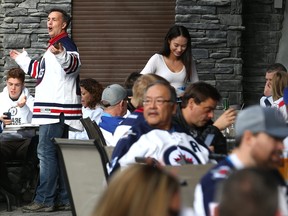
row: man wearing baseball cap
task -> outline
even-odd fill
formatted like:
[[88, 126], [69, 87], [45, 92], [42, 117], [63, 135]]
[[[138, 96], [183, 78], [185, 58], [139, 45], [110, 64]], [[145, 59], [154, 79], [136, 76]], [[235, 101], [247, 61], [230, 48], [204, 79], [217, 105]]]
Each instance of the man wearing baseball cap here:
[[279, 200], [280, 210], [283, 215], [287, 215], [287, 201], [284, 202], [284, 197], [286, 194], [287, 187], [285, 181], [277, 170], [280, 163], [284, 147], [283, 143], [283, 139], [288, 136], [288, 128], [282, 115], [277, 109], [255, 106], [251, 106], [244, 110], [240, 111], [237, 117], [235, 125], [236, 139], [236, 147], [229, 156], [214, 167], [205, 175], [201, 179], [195, 189], [194, 212], [196, 216], [211, 215], [215, 206], [217, 206], [215, 199], [216, 192], [219, 185], [224, 180], [234, 171], [246, 167], [263, 167], [269, 169], [277, 179], [279, 184], [279, 197], [283, 198]]
[[122, 122], [127, 111], [127, 92], [123, 87], [118, 84], [113, 84], [108, 86], [104, 89], [104, 90], [102, 94], [101, 102], [104, 107], [104, 111], [101, 117], [100, 121], [99, 126], [105, 139], [107, 146], [110, 146], [113, 142], [113, 134], [117, 126]]

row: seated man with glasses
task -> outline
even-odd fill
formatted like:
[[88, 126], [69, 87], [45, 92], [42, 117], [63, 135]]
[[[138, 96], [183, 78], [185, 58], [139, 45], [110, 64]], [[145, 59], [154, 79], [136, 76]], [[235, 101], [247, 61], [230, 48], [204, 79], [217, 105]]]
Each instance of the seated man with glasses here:
[[144, 115], [145, 121], [131, 127], [127, 134], [118, 141], [112, 155], [112, 159], [110, 165], [110, 172], [114, 172], [117, 168], [126, 166], [136, 162], [134, 157], [154, 158], [162, 165], [202, 164], [208, 163], [209, 149], [204, 144], [200, 143], [190, 135], [184, 132], [182, 128], [177, 125], [172, 125], [172, 115], [175, 114], [177, 105], [176, 102], [176, 93], [174, 88], [169, 83], [161, 81], [157, 81], [147, 87], [144, 96], [143, 104], [144, 106]]

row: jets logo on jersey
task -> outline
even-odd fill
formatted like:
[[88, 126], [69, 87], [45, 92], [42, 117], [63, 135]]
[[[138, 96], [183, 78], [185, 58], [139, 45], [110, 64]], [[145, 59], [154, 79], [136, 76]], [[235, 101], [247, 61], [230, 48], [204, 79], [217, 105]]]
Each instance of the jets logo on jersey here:
[[8, 111], [12, 114], [10, 115], [13, 116], [17, 115], [18, 112], [17, 107], [11, 107], [11, 109], [10, 107]]
[[232, 169], [228, 166], [222, 166], [220, 167], [219, 167], [216, 169], [212, 171], [212, 177], [213, 179], [222, 178], [226, 178], [229, 174], [230, 176], [231, 170]]
[[171, 146], [173, 147], [169, 147], [164, 153], [163, 157], [165, 164], [170, 165], [174, 165], [193, 164], [201, 164], [200, 160], [194, 152], [187, 148], [182, 146]]

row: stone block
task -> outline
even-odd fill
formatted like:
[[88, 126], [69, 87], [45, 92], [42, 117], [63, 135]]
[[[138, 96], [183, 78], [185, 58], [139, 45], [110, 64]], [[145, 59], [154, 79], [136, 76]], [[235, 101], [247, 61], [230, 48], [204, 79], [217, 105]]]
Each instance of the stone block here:
[[206, 37], [204, 38], [198, 38], [192, 39], [193, 42], [197, 42], [199, 44], [203, 44], [207, 45], [214, 44], [220, 44], [227, 41], [226, 38], [210, 38]]
[[13, 3], [7, 3], [6, 4], [2, 4], [0, 5], [4, 8], [15, 8], [15, 4]]
[[204, 70], [209, 69], [213, 69], [215, 64], [213, 63], [202, 63], [198, 65], [197, 64], [197, 69], [206, 69]]
[[241, 58], [223, 58], [219, 60], [217, 60], [217, 63], [222, 64], [224, 63], [229, 64], [241, 64], [243, 62]]
[[242, 88], [242, 85], [241, 80], [217, 80], [216, 87], [219, 91], [226, 91], [231, 92], [229, 91], [234, 91], [236, 92], [240, 90], [241, 92]]
[[226, 31], [214, 30], [207, 30], [206, 32], [206, 36], [209, 38], [225, 38], [227, 37], [227, 33]]
[[241, 32], [237, 31], [228, 31], [227, 40], [227, 46], [230, 47], [240, 47], [241, 45]]
[[199, 75], [199, 79], [202, 80], [204, 80], [206, 83], [207, 80], [212, 81], [216, 80], [215, 79], [215, 75], [213, 74], [204, 74], [206, 73], [202, 74], [203, 73], [199, 74], [201, 73], [197, 74]]
[[13, 17], [14, 24], [15, 23], [35, 23], [39, 24], [40, 20], [40, 17], [25, 17], [27, 16], [23, 17], [23, 16], [21, 17]]
[[231, 57], [234, 58], [241, 58], [242, 56], [242, 49], [238, 47], [233, 47], [231, 50]]
[[201, 18], [201, 15], [188, 14], [185, 14], [181, 15], [176, 15], [175, 17], [175, 21], [178, 22], [186, 22], [199, 23]]
[[19, 49], [25, 47], [30, 47], [31, 44], [30, 41], [29, 35], [11, 34], [5, 34], [3, 38], [3, 47], [6, 48], [10, 48]]
[[26, 8], [17, 8], [15, 9], [14, 9], [6, 13], [6, 17], [12, 16], [11, 17], [27, 16], [28, 14], [28, 12]]
[[33, 8], [37, 8], [37, 6], [40, 1], [41, 0], [27, 0], [25, 1], [18, 5], [20, 6], [17, 7], [29, 8], [29, 9]]
[[216, 15], [210, 15], [212, 14], [205, 15], [205, 14], [201, 16], [201, 19], [212, 20], [217, 19], [218, 21], [218, 16]]
[[240, 26], [242, 25], [242, 16], [240, 15], [223, 14], [222, 14], [219, 14], [218, 16], [221, 24], [225, 25]]
[[221, 67], [223, 68], [213, 68], [211, 71], [211, 73], [216, 74], [233, 74], [233, 67], [229, 67], [225, 68]]
[[220, 25], [218, 24], [210, 24], [196, 23], [192, 23], [188, 25], [191, 29], [195, 29], [206, 30], [213, 30], [220, 29]]
[[205, 32], [203, 31], [200, 31], [196, 32], [191, 32], [190, 34], [191, 38], [201, 38], [205, 36]]
[[31, 23], [25, 24], [26, 23], [22, 24], [19, 24], [19, 27], [22, 29], [31, 29], [29, 30], [39, 28], [39, 24], [35, 23]]
[[20, 3], [24, 1], [22, 0], [4, 0], [3, 3], [6, 3], [4, 4], [9, 3]]
[[231, 0], [231, 9], [230, 14], [237, 14], [242, 15], [243, 3], [242, 5], [243, 0]]
[[198, 59], [207, 58], [209, 57], [209, 53], [207, 49], [192, 49], [192, 53], [195, 58]]
[[13, 29], [17, 29], [18, 28], [18, 24], [16, 24], [10, 23], [12, 24], [8, 23], [2, 23], [0, 26], [0, 28], [6, 29], [4, 28]]
[[229, 57], [230, 54], [228, 53], [220, 53], [216, 52], [218, 53], [212, 53], [208, 56], [214, 59], [220, 59], [224, 58]]
[[216, 7], [204, 6], [184, 6], [176, 5], [175, 10], [176, 14], [216, 14]]
[[231, 0], [199, 0], [198, 2], [197, 0], [197, 5], [204, 5], [208, 6], [206, 5], [213, 6], [226, 6], [230, 5]]

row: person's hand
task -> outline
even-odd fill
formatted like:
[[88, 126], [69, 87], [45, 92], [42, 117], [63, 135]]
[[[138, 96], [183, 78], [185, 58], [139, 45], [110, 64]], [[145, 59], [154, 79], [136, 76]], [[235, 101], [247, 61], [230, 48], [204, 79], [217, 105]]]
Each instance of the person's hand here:
[[264, 94], [263, 92], [264, 96], [266, 96], [267, 97], [272, 95], [272, 89], [271, 82], [267, 81], [264, 88]]
[[[21, 54], [22, 53], [16, 50], [11, 50], [9, 53], [10, 57], [15, 60], [17, 57], [17, 56]], [[25, 51], [24, 47], [23, 50], [24, 51]]]
[[213, 125], [217, 127], [218, 129], [222, 131], [223, 130], [228, 127], [233, 123], [235, 122], [236, 117], [237, 113], [235, 109], [231, 108], [230, 108], [227, 110], [220, 116], [219, 117], [214, 123]]
[[4, 119], [8, 117], [9, 116], [3, 115], [1, 117], [0, 115], [0, 120], [5, 124], [3, 125], [8, 125], [12, 123], [12, 120], [10, 119]]
[[21, 108], [26, 104], [27, 98], [28, 97], [24, 96], [19, 100], [20, 101], [16, 104]]
[[210, 151], [214, 153], [215, 151], [215, 150], [214, 146], [209, 145], [211, 146], [207, 147], [211, 150]]
[[55, 55], [56, 55], [63, 52], [64, 50], [64, 48], [60, 42], [58, 43], [57, 43], [53, 45], [50, 46], [49, 49], [51, 52], [52, 53]]

